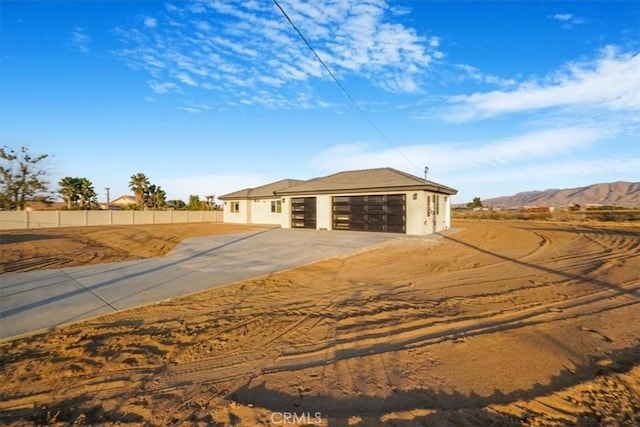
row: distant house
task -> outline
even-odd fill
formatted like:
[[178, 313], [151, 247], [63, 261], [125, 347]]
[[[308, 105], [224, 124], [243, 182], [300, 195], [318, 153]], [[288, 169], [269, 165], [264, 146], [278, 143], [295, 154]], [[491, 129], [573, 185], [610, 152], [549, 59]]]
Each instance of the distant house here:
[[284, 180], [254, 188], [250, 188], [220, 196], [223, 201], [223, 221], [228, 222], [279, 225], [283, 228], [309, 228], [313, 229], [391, 232], [413, 235], [425, 235], [444, 230], [450, 227], [451, 196], [458, 193], [455, 189], [390, 168], [379, 168], [363, 170], [347, 171], [306, 181]]
[[[127, 195], [123, 195], [114, 199], [109, 202], [109, 207], [112, 209], [123, 209], [130, 205], [136, 205], [136, 200], [135, 196]], [[103, 209], [107, 209], [106, 203], [102, 204], [101, 202], [101, 206]]]
[[27, 211], [55, 210], [60, 210], [65, 208], [66, 204], [63, 202], [54, 202], [32, 201], [26, 202], [24, 210]]
[[555, 211], [555, 207], [541, 206], [524, 206], [523, 209], [525, 212], [536, 213], [552, 213]]

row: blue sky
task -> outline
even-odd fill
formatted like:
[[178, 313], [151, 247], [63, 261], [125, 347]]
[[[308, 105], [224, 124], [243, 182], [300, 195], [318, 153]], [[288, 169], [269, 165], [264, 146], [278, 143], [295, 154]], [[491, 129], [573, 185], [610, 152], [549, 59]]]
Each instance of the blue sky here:
[[104, 188], [111, 187], [111, 198], [130, 193], [127, 185], [132, 174], [141, 172], [167, 192], [168, 198], [188, 200], [189, 194], [217, 195], [286, 178], [306, 179], [345, 170], [390, 166], [421, 177], [428, 165], [428, 178], [460, 190], [453, 203], [532, 190], [574, 187], [603, 182], [640, 180], [640, 1], [575, 2], [477, 1], [279, 0], [279, 3], [358, 106], [342, 91], [272, 1], [213, 1], [176, 1], [3, 1], [0, 5], [0, 144], [16, 148], [26, 144], [33, 153], [52, 153], [47, 165], [53, 189], [64, 175], [90, 178], [103, 202], [106, 198]]

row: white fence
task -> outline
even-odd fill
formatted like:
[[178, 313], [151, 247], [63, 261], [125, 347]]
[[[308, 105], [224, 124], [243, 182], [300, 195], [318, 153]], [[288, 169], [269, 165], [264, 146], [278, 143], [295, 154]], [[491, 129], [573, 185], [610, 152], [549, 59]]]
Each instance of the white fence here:
[[166, 211], [117, 211], [105, 210], [65, 211], [57, 210], [55, 211], [0, 211], [0, 230], [30, 229], [43, 228], [112, 225], [162, 224], [216, 222], [222, 222], [223, 216], [223, 211], [178, 211], [174, 210]]

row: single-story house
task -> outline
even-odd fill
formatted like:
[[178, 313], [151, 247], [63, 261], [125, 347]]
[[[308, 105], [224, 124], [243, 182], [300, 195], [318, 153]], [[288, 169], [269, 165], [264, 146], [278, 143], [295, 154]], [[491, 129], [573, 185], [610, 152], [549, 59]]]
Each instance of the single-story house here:
[[[136, 205], [136, 200], [135, 196], [129, 195], [122, 195], [114, 199], [109, 202], [109, 208], [114, 209], [123, 209], [130, 205]], [[102, 209], [107, 209], [106, 203], [101, 203]]]
[[324, 230], [353, 230], [403, 233], [409, 235], [425, 235], [444, 230], [450, 227], [451, 196], [458, 193], [455, 189], [390, 168], [379, 168], [341, 172], [305, 181], [284, 180], [251, 189], [245, 189], [219, 197], [223, 202], [223, 222], [279, 225], [283, 228], [306, 228]]

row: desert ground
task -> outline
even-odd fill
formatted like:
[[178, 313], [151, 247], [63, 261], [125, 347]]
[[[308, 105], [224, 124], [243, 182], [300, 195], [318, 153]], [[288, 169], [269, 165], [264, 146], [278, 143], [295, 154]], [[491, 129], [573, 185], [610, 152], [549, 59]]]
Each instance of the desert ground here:
[[[640, 425], [640, 226], [631, 224], [572, 223], [459, 220], [452, 225], [461, 230], [436, 241], [403, 237], [375, 249], [225, 286], [185, 297], [89, 320], [36, 335], [0, 342], [0, 425], [189, 425], [240, 426], [271, 425], [387, 426], [548, 426], [552, 425], [611, 426]], [[3, 271], [20, 271], [164, 255], [182, 238], [246, 230], [217, 224], [19, 231], [1, 233], [0, 246]]]

